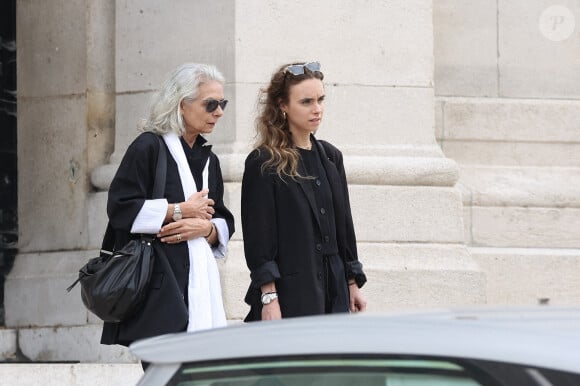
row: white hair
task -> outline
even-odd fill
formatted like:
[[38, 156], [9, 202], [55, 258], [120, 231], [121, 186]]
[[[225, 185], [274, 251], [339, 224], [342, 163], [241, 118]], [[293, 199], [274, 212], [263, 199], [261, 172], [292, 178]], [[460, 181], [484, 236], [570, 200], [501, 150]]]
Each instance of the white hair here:
[[192, 63], [185, 63], [170, 73], [167, 79], [153, 98], [149, 118], [142, 123], [141, 128], [142, 131], [150, 131], [160, 135], [170, 132], [174, 132], [181, 136], [185, 133], [185, 129], [181, 112], [181, 102], [185, 100], [190, 101], [196, 98], [198, 94], [200, 85], [209, 81], [216, 81], [223, 84], [225, 80], [222, 74], [216, 67], [212, 65]]

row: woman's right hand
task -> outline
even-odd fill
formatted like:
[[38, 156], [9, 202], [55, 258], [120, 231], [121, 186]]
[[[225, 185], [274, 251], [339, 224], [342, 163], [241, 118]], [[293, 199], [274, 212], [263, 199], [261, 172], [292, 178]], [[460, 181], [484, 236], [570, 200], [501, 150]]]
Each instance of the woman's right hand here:
[[281, 315], [280, 305], [278, 299], [274, 299], [271, 303], [262, 306], [262, 320], [277, 320], [282, 318]]
[[187, 241], [188, 240], [200, 237], [204, 237], [207, 233], [208, 225], [212, 226], [210, 221], [197, 218], [185, 218], [180, 220], [168, 223], [162, 227], [157, 236], [160, 241], [165, 243], [174, 244]]
[[180, 207], [185, 218], [197, 218], [211, 220], [215, 211], [213, 205], [215, 204], [214, 200], [208, 197], [209, 189], [204, 189], [199, 192], [197, 192], [190, 196], [185, 202], [180, 204]]

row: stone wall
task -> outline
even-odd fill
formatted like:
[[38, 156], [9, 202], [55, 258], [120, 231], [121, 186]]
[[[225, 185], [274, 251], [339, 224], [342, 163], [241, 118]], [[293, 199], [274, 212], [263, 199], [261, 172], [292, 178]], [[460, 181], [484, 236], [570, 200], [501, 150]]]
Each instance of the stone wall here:
[[[565, 95], [555, 95], [560, 88], [536, 75], [527, 27], [545, 2], [500, 2], [404, 0], [367, 2], [363, 8], [356, 1], [289, 2], [176, 0], [170, 8], [154, 0], [74, 1], [19, 0], [17, 13], [19, 86], [19, 189], [20, 250], [6, 285], [6, 339], [18, 344], [19, 354], [32, 360], [79, 360], [83, 362], [119, 362], [135, 360], [125, 349], [99, 345], [100, 322], [83, 308], [78, 292], [63, 292], [86, 259], [96, 254], [105, 225], [106, 189], [127, 146], [136, 135], [137, 121], [146, 115], [150, 97], [167, 72], [186, 60], [215, 63], [227, 76], [226, 95], [230, 102], [225, 116], [210, 139], [221, 161], [226, 184], [226, 200], [238, 220], [227, 260], [220, 263], [227, 314], [231, 323], [238, 323], [248, 310], [242, 299], [250, 278], [243, 257], [239, 204], [243, 160], [251, 147], [257, 93], [279, 64], [297, 60], [320, 60], [325, 74], [327, 101], [325, 120], [317, 135], [337, 145], [344, 152], [360, 256], [370, 280], [364, 289], [371, 312], [414, 307], [440, 307], [496, 303], [534, 303], [545, 297], [563, 302], [577, 302], [578, 291], [570, 285], [578, 266], [578, 238], [571, 237], [578, 228], [578, 184], [564, 184], [578, 177], [575, 150], [579, 142], [573, 120], [578, 115], [572, 54], [578, 49], [578, 35], [557, 44]], [[555, 63], [535, 59], [545, 70]], [[533, 280], [513, 280], [525, 271]], [[541, 44], [545, 51], [557, 43]]]
[[547, 1], [460, 1], [447, 0], [434, 2], [436, 123], [438, 140], [445, 154], [460, 164], [459, 185], [463, 192], [465, 233], [473, 256], [487, 275], [487, 297], [489, 303], [514, 304], [554, 303], [561, 304], [578, 304], [580, 297], [576, 279], [580, 272], [580, 74], [577, 70], [580, 63], [580, 35], [577, 24], [580, 16], [580, 2], [563, 0], [558, 7]]

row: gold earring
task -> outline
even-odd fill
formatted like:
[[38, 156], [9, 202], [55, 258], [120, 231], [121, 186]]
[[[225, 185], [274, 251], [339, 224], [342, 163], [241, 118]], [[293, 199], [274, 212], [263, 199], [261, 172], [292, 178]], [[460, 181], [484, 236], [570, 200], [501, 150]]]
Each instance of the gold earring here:
[[286, 112], [284, 111], [282, 111], [284, 121], [285, 119], [286, 121]]

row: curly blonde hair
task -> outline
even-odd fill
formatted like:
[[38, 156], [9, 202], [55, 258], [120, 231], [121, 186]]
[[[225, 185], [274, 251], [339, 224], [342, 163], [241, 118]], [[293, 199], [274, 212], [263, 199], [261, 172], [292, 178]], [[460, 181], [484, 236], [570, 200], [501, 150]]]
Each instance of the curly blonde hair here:
[[281, 102], [288, 103], [289, 92], [290, 88], [306, 79], [318, 79], [322, 81], [324, 77], [323, 73], [319, 71], [312, 71], [304, 66], [304, 74], [294, 75], [286, 71], [289, 65], [304, 65], [306, 62], [299, 62], [282, 65], [273, 75], [268, 86], [260, 90], [259, 99], [259, 112], [256, 122], [257, 139], [255, 147], [260, 150], [265, 150], [271, 156], [262, 166], [263, 171], [267, 168], [273, 169], [279, 177], [287, 176], [293, 178], [301, 177], [298, 171], [299, 154], [293, 142], [287, 120], [280, 107]]

